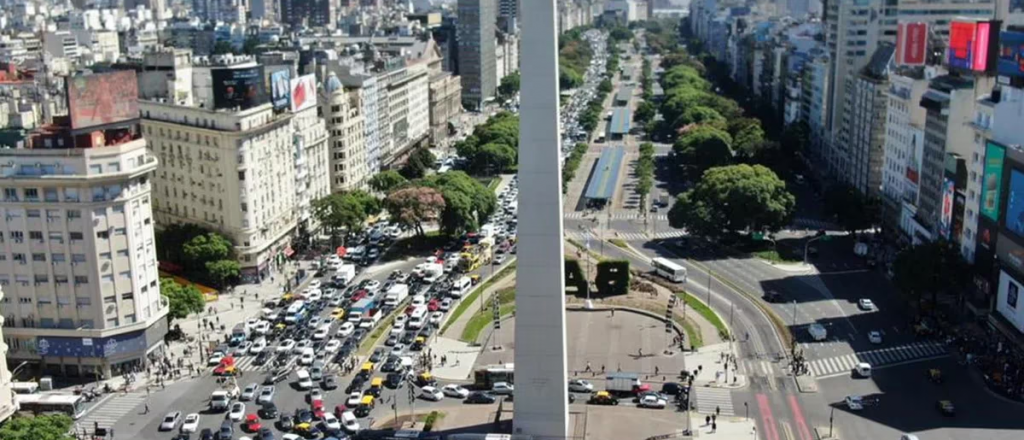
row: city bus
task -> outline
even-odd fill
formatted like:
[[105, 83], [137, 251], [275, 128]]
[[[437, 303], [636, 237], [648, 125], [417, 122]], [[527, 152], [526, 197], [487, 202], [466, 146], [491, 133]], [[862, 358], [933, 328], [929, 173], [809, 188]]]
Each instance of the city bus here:
[[29, 412], [36, 414], [58, 413], [62, 413], [74, 419], [78, 419], [83, 415], [85, 408], [85, 401], [84, 397], [78, 395], [58, 394], [15, 394], [15, 402], [20, 407], [20, 411]]
[[654, 258], [651, 263], [657, 274], [670, 280], [677, 283], [684, 283], [687, 279], [687, 269], [665, 258]]
[[510, 364], [494, 365], [479, 369], [474, 372], [474, 388], [482, 390], [490, 390], [495, 382], [501, 382], [514, 383], [514, 364]]

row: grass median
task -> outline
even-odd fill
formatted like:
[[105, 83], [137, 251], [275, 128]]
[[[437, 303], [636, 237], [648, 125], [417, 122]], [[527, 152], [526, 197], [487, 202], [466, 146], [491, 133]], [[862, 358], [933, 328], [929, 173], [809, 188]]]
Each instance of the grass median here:
[[[474, 314], [465, 327], [459, 339], [465, 342], [472, 343], [476, 341], [483, 329], [493, 322], [493, 308], [488, 305]], [[515, 309], [515, 286], [502, 289], [496, 292], [499, 304], [499, 317], [504, 317], [512, 314]]]
[[610, 243], [616, 246], [625, 250], [630, 250], [629, 246], [628, 245], [624, 240], [616, 238], [613, 238], [608, 240]]
[[395, 318], [403, 309], [399, 309], [394, 311], [374, 328], [367, 337], [360, 345], [358, 350], [358, 354], [363, 355], [369, 354], [373, 348], [385, 334], [385, 332], [389, 332], [392, 327]]
[[442, 328], [440, 334], [444, 335], [447, 331], [449, 327], [457, 321], [461, 315], [465, 313], [478, 299], [486, 290], [506, 276], [515, 272], [517, 263], [518, 262], [514, 261], [500, 270], [477, 287], [472, 290], [459, 304], [448, 319]]
[[640, 278], [659, 285], [667, 289], [685, 302], [686, 306], [698, 314], [714, 326], [723, 340], [729, 340], [730, 331], [718, 314], [707, 305], [694, 296], [688, 293], [683, 289], [660, 278], [645, 273], [635, 272]]

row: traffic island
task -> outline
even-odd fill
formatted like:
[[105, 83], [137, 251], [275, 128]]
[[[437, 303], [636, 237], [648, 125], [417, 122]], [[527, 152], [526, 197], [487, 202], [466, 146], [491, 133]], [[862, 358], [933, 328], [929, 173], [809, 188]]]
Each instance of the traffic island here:
[[811, 375], [802, 375], [800, 376], [796, 376], [795, 379], [796, 385], [800, 392], [805, 393], [818, 393], [818, 385], [817, 381], [815, 377]]
[[820, 440], [838, 440], [840, 439], [838, 431], [834, 429], [827, 426], [822, 427], [815, 427], [814, 429], [815, 439]]

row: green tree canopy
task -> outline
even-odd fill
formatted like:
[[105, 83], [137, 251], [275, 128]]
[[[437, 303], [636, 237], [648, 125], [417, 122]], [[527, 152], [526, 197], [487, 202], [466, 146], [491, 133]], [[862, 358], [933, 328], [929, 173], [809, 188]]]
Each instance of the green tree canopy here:
[[676, 121], [676, 127], [682, 127], [691, 124], [704, 124], [720, 130], [725, 130], [727, 126], [727, 121], [720, 113], [712, 108], [700, 105], [696, 105], [685, 110], [681, 116]]
[[654, 120], [657, 113], [657, 109], [655, 105], [646, 100], [639, 103], [635, 112], [634, 113], [634, 121], [644, 125]]
[[613, 92], [614, 86], [610, 79], [606, 78], [599, 83], [598, 88], [599, 92], [607, 94]]
[[497, 202], [495, 194], [478, 181], [462, 171], [452, 171], [447, 173], [433, 175], [421, 180], [418, 184], [435, 188], [440, 191], [444, 199], [445, 206], [441, 216], [440, 224], [442, 232], [450, 236], [458, 236], [465, 232], [477, 231], [479, 227], [479, 220], [488, 216], [496, 210]]
[[516, 165], [517, 161], [517, 151], [512, 147], [502, 143], [489, 143], [482, 146], [472, 160], [471, 165], [474, 175], [489, 175], [510, 169]]
[[457, 142], [455, 148], [459, 155], [469, 160], [469, 166], [468, 171], [474, 175], [487, 175], [513, 171], [517, 165], [518, 161], [519, 129], [519, 116], [509, 112], [500, 112], [490, 118], [483, 124], [475, 128], [474, 133], [463, 141]]
[[224, 287], [233, 281], [238, 279], [240, 275], [240, 264], [235, 259], [222, 259], [224, 260], [209, 261], [204, 264], [209, 278], [213, 283], [219, 287]]
[[313, 214], [321, 224], [332, 231], [332, 235], [337, 235], [338, 230], [345, 229], [351, 231], [360, 230], [367, 217], [379, 213], [382, 209], [382, 203], [370, 194], [360, 189], [345, 193], [333, 193], [312, 203]]
[[795, 197], [786, 190], [785, 183], [766, 167], [742, 164], [708, 169], [693, 189], [683, 193], [668, 214], [670, 225], [678, 229], [684, 228], [694, 234], [710, 237], [718, 237], [724, 233], [749, 232], [775, 232], [787, 225], [795, 206]]
[[205, 300], [199, 289], [193, 285], [184, 286], [179, 284], [172, 278], [160, 278], [160, 294], [167, 299], [169, 306], [168, 318], [169, 320], [186, 318], [189, 314], [202, 312], [205, 307]]
[[376, 174], [368, 181], [368, 185], [374, 190], [383, 193], [387, 193], [396, 188], [406, 183], [407, 179], [398, 172], [394, 170], [387, 170]]
[[22, 416], [15, 416], [6, 421], [0, 428], [0, 439], [7, 440], [75, 440], [74, 436], [68, 435], [74, 422], [70, 417], [62, 414], [54, 415], [40, 415], [32, 417]]
[[233, 253], [233, 246], [228, 239], [214, 232], [209, 232], [205, 234], [196, 236], [184, 243], [183, 248], [184, 256], [195, 265], [204, 266], [206, 262], [226, 259], [231, 257]]
[[944, 240], [939, 241], [924, 243], [904, 250], [898, 254], [893, 265], [894, 284], [905, 294], [920, 303], [925, 294], [930, 294], [934, 305], [940, 293], [951, 293], [962, 294], [969, 282], [970, 267], [963, 259], [957, 245]]
[[392, 219], [400, 224], [413, 228], [418, 235], [424, 235], [422, 223], [437, 220], [446, 207], [445, 199], [441, 193], [435, 188], [423, 186], [410, 186], [391, 192], [385, 200], [386, 208]]
[[224, 40], [216, 41], [212, 50], [212, 54], [216, 55], [227, 54], [231, 54], [235, 51], [235, 47], [228, 41]]
[[745, 158], [753, 158], [758, 154], [757, 150], [761, 145], [765, 137], [765, 133], [759, 120], [752, 118], [739, 118], [729, 122], [729, 131], [733, 139], [733, 146], [737, 154]]
[[399, 171], [402, 176], [411, 180], [421, 178], [426, 175], [427, 170], [431, 169], [434, 165], [435, 159], [434, 155], [427, 149], [421, 147], [413, 151], [410, 155], [405, 164]]
[[519, 92], [521, 79], [519, 71], [514, 72], [502, 78], [498, 87], [498, 97], [503, 100], [508, 100], [515, 96], [515, 94]]
[[824, 194], [824, 209], [827, 214], [833, 216], [838, 224], [842, 225], [845, 230], [852, 232], [871, 228], [880, 220], [881, 208], [880, 202], [867, 196], [851, 186], [843, 184], [833, 184], [828, 187]]
[[702, 76], [697, 70], [689, 66], [683, 65], [678, 65], [670, 69], [666, 70], [661, 80], [662, 86], [667, 90], [679, 87], [686, 87], [703, 91], [710, 90], [711, 84], [706, 80]]
[[707, 125], [700, 125], [689, 130], [679, 137], [673, 146], [673, 150], [681, 164], [692, 170], [698, 175], [702, 173], [709, 168], [731, 164], [734, 156], [731, 146], [731, 139], [728, 133], [720, 129]]

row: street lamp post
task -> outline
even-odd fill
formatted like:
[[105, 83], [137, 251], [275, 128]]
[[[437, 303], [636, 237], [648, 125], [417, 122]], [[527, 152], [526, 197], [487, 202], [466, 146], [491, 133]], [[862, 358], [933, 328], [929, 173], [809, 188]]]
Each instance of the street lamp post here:
[[707, 303], [708, 307], [711, 307], [711, 292], [712, 274], [712, 270], [709, 266], [708, 271], [708, 275], [707, 296]]
[[834, 413], [835, 407], [832, 407], [830, 413], [829, 437], [830, 438], [834, 437], [833, 436], [833, 429]]
[[745, 412], [745, 418], [749, 420], [749, 406], [748, 402], [744, 402]]

